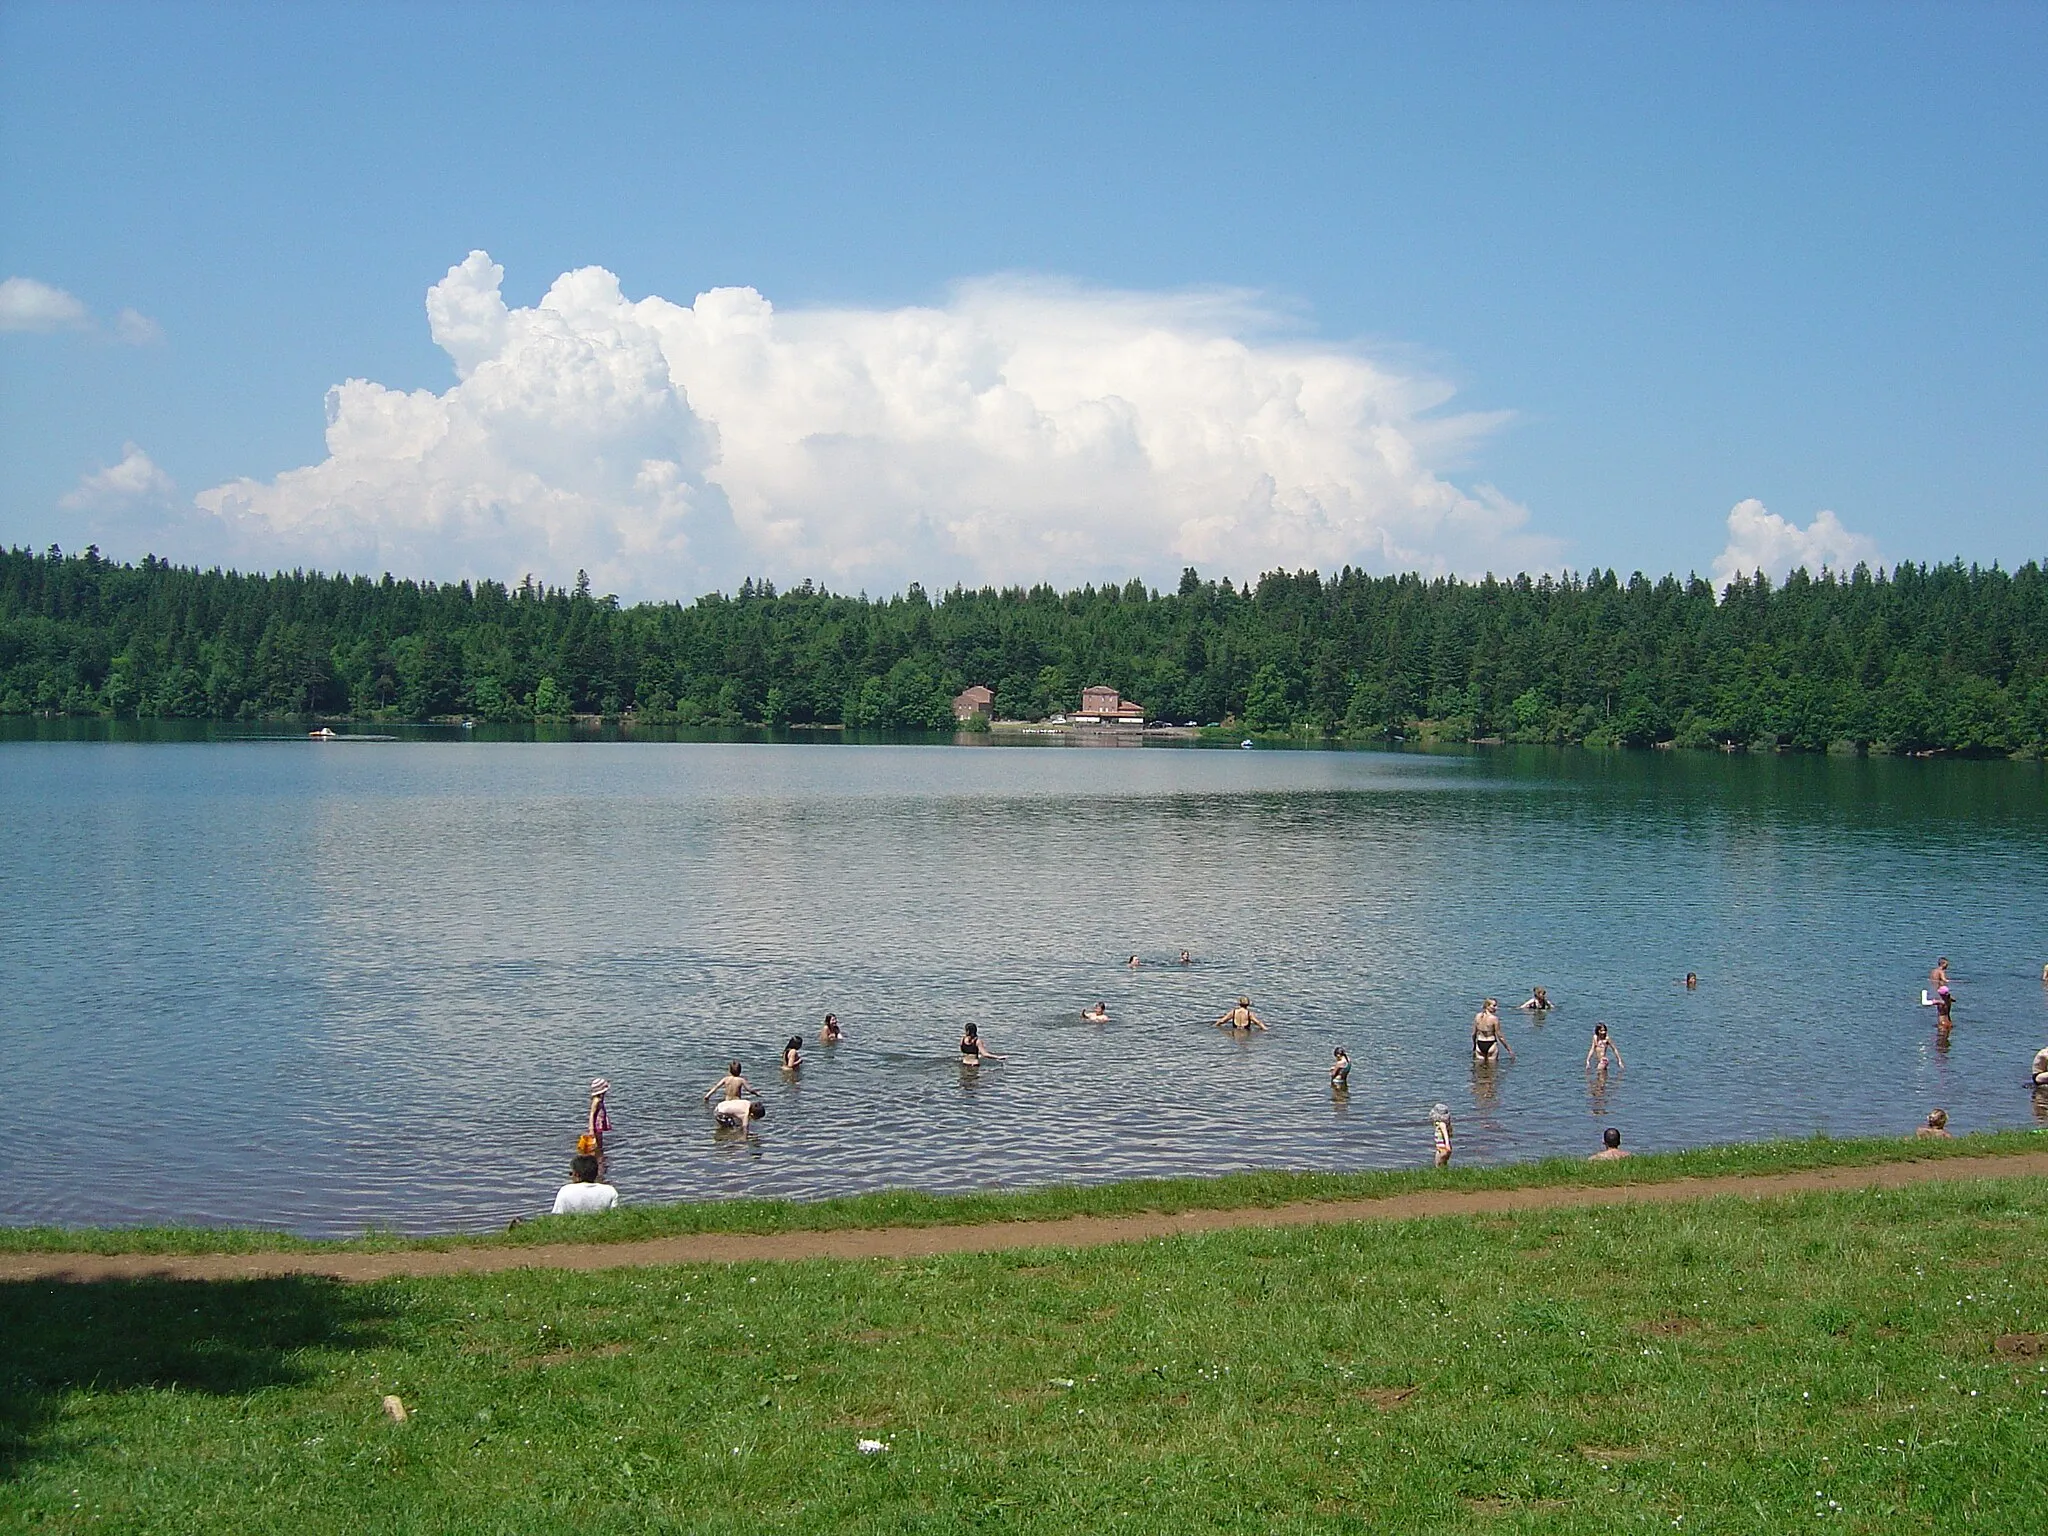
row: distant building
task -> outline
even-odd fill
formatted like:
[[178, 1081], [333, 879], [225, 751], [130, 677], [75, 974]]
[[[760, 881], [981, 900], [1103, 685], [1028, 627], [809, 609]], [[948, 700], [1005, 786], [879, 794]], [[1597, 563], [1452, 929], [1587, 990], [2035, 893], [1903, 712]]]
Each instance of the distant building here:
[[956, 720], [965, 721], [978, 714], [992, 719], [994, 714], [994, 694], [990, 688], [977, 684], [967, 688], [954, 699], [952, 706]]
[[1099, 685], [1083, 688], [1080, 708], [1069, 718], [1078, 723], [1142, 725], [1146, 717], [1141, 705], [1123, 700], [1117, 689]]

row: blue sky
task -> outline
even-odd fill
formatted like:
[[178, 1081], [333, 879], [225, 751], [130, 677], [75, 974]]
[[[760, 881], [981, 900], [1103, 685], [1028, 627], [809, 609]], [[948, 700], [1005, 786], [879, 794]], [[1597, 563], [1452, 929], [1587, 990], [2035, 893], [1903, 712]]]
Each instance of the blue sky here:
[[[910, 580], [1169, 578], [1187, 561], [1239, 577], [1271, 564], [1701, 569], [1737, 555], [2022, 560], [2048, 555], [2048, 7], [1771, 6], [97, 7], [0, 5], [0, 277], [19, 278], [0, 330], [0, 540], [195, 558], [562, 579], [582, 564], [634, 596], [686, 592], [752, 571], [882, 589]], [[486, 327], [464, 382], [421, 306], [445, 278], [444, 299]], [[693, 299], [708, 289], [754, 289], [774, 313], [717, 319]], [[616, 275], [619, 294], [599, 287], [534, 310], [558, 276], [592, 266]], [[325, 403], [350, 378], [381, 387]]]

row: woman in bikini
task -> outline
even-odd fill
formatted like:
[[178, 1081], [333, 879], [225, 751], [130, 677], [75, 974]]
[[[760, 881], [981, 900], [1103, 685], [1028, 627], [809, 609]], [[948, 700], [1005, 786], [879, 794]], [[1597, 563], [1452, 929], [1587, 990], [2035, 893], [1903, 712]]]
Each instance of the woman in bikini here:
[[1333, 1092], [1348, 1092], [1348, 1080], [1351, 1067], [1351, 1061], [1345, 1048], [1340, 1045], [1333, 1050], [1333, 1063], [1330, 1069], [1330, 1082]]
[[976, 1024], [968, 1023], [964, 1027], [959, 1046], [961, 1065], [965, 1067], [977, 1067], [984, 1060], [1004, 1061], [1006, 1058], [991, 1051], [980, 1038]]
[[1504, 1036], [1498, 1011], [1498, 999], [1488, 998], [1483, 1001], [1481, 1010], [1474, 1016], [1472, 1046], [1475, 1061], [1490, 1063], [1495, 1060], [1498, 1053], [1504, 1051], [1510, 1060], [1515, 1055]]
[[785, 1072], [794, 1072], [800, 1069], [802, 1062], [802, 1036], [790, 1036], [787, 1041], [781, 1055], [781, 1070]]
[[1612, 1040], [1606, 1023], [1596, 1023], [1585, 1063], [1586, 1070], [1604, 1074], [1608, 1068], [1611, 1055], [1613, 1065], [1617, 1068], [1625, 1067], [1617, 1044]]
[[1235, 1007], [1214, 1021], [1217, 1026], [1230, 1029], [1236, 1032], [1247, 1032], [1254, 1028], [1265, 1032], [1268, 1027], [1251, 1008], [1248, 995], [1244, 995], [1239, 998]]
[[843, 1030], [835, 1014], [827, 1013], [824, 1017], [823, 1026], [820, 1033], [820, 1041], [825, 1044], [837, 1044], [843, 1039]]

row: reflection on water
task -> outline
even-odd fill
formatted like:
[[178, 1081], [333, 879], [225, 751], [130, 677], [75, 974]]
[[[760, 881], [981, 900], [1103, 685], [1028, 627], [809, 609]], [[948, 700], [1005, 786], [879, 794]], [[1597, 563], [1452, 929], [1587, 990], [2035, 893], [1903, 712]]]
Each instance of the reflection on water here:
[[[1425, 1165], [1432, 1100], [1452, 1104], [1460, 1163], [1592, 1150], [1609, 1122], [1634, 1150], [1821, 1130], [1906, 1133], [1941, 1103], [1959, 1130], [2048, 1118], [2023, 1069], [2048, 1032], [2039, 913], [2048, 910], [2048, 800], [2035, 765], [1500, 751], [1471, 756], [1286, 752], [981, 750], [895, 746], [407, 741], [388, 746], [134, 741], [0, 743], [0, 1219], [257, 1222], [313, 1232], [491, 1226], [548, 1202], [599, 1072], [613, 1081], [610, 1170], [629, 1200], [836, 1193], [898, 1184], [947, 1189], [1243, 1168]], [[1540, 981], [1561, 1006], [1543, 1025], [1506, 1014], [1515, 1060], [1473, 1063], [1469, 1021], [1482, 996], [1522, 997]], [[700, 1096], [737, 1052], [771, 1108], [750, 1131], [716, 1132]], [[1934, 954], [1956, 957], [1955, 1041], [1944, 1050], [1917, 995]], [[1583, 1068], [1592, 1023], [1609, 1021], [1629, 1063], [1603, 1080]], [[1246, 992], [1273, 1032], [1236, 1039], [1208, 1023]], [[1008, 1061], [963, 1070], [954, 1046], [970, 1020]], [[1327, 1090], [1335, 1043], [1354, 1059], [1348, 1094]], [[784, 1038], [805, 1035], [802, 1073], [775, 1070]], [[815, 1042], [828, 1009], [847, 1025], [843, 1045]]]

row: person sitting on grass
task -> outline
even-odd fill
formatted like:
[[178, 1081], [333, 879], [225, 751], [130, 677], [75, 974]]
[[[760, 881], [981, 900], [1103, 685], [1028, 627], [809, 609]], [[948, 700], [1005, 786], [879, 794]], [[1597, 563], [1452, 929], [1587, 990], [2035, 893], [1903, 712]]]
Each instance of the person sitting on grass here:
[[572, 1158], [570, 1166], [571, 1181], [560, 1188], [550, 1214], [598, 1214], [616, 1209], [619, 1202], [618, 1192], [611, 1184], [599, 1182], [599, 1159], [593, 1154], [580, 1153]]
[[1621, 1134], [1617, 1128], [1607, 1127], [1603, 1133], [1603, 1149], [1591, 1155], [1590, 1160], [1616, 1160], [1628, 1158], [1631, 1154], [1621, 1146]]
[[1947, 1129], [1948, 1117], [1945, 1109], [1937, 1108], [1930, 1112], [1924, 1125], [1917, 1130], [1915, 1134], [1917, 1139], [1952, 1139], [1952, 1133]]

